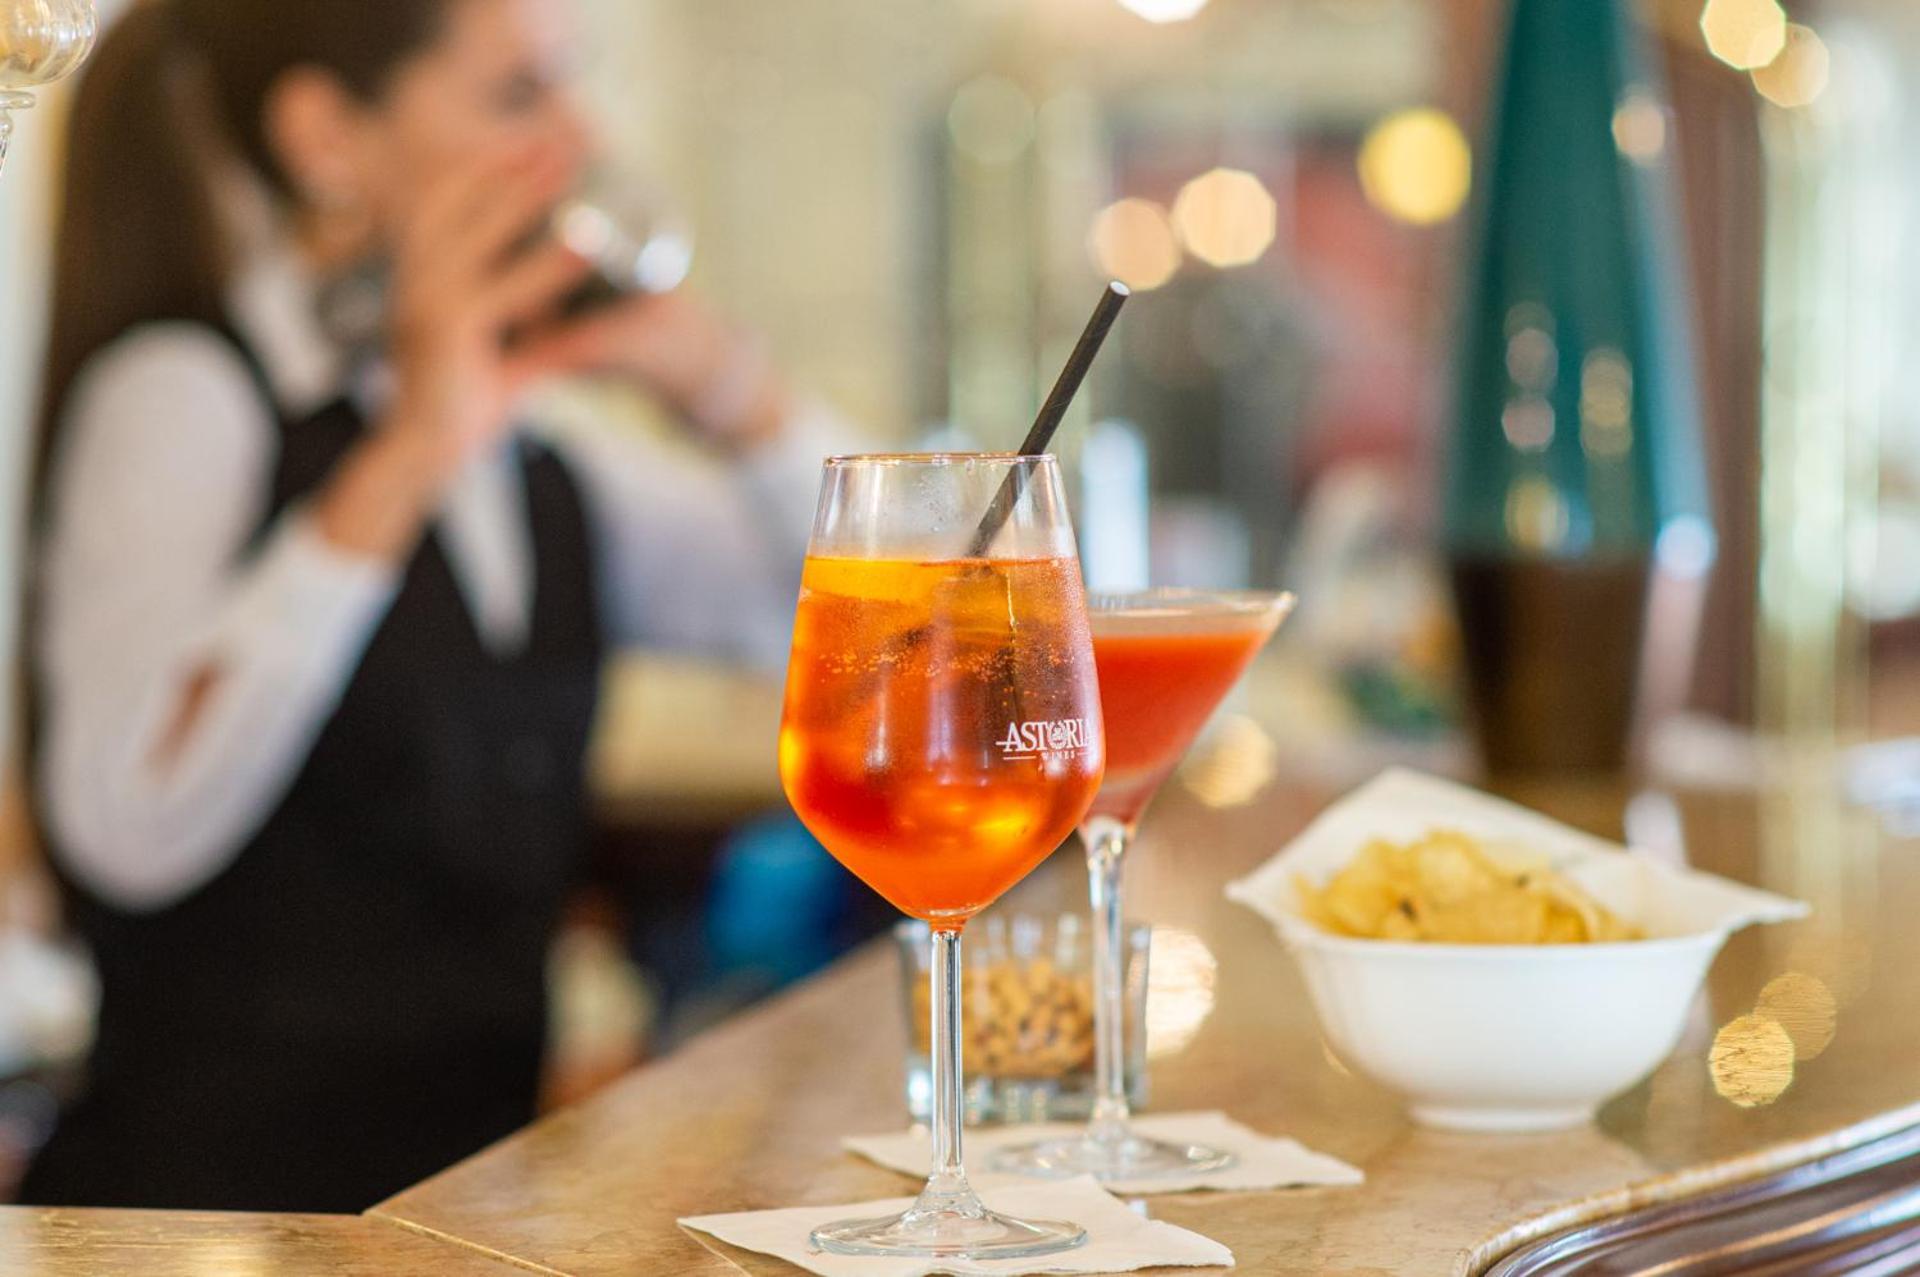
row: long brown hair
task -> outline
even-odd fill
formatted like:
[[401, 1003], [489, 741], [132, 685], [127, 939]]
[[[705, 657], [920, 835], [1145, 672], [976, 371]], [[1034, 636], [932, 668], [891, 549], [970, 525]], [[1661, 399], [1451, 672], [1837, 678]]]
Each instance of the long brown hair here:
[[268, 97], [287, 71], [302, 67], [324, 69], [360, 98], [375, 101], [396, 71], [438, 37], [449, 0], [151, 0], [137, 4], [105, 37], [79, 87], [70, 126], [63, 218], [57, 248], [36, 476], [41, 493], [63, 404], [88, 358], [137, 325], [169, 319], [221, 324], [232, 262], [212, 193], [213, 155], [236, 156], [285, 202], [298, 199], [266, 136]]

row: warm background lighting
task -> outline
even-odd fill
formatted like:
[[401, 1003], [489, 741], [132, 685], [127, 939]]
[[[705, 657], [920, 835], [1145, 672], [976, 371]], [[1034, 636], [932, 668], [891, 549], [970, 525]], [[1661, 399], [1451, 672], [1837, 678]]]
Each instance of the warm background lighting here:
[[1095, 217], [1088, 244], [1095, 262], [1103, 273], [1119, 279], [1138, 292], [1161, 287], [1177, 273], [1183, 260], [1181, 248], [1166, 210], [1154, 201], [1132, 197], [1114, 203]]
[[1217, 168], [1187, 183], [1178, 196], [1173, 211], [1173, 223], [1185, 248], [1201, 261], [1222, 268], [1246, 265], [1261, 258], [1273, 244], [1277, 233], [1277, 203], [1257, 177], [1244, 171]]
[[1359, 173], [1367, 198], [1389, 216], [1418, 226], [1443, 222], [1455, 215], [1464, 204], [1471, 186], [1472, 150], [1457, 123], [1445, 113], [1429, 107], [1400, 111], [1381, 120], [1365, 137], [1358, 159]]
[[1709, 49], [1716, 57], [1737, 69], [1747, 70], [1768, 65], [1780, 54], [1787, 41], [1786, 15], [1776, 0], [1709, 0], [1702, 12], [1700, 26]]
[[1755, 88], [1768, 100], [1781, 107], [1794, 108], [1808, 105], [1818, 98], [1828, 85], [1831, 72], [1831, 58], [1827, 46], [1811, 28], [1793, 23], [1787, 29], [1785, 47], [1768, 65], [1754, 69], [1751, 73]]
[[1208, 0], [1119, 0], [1123, 7], [1148, 21], [1156, 23], [1169, 23], [1191, 19], [1207, 6]]

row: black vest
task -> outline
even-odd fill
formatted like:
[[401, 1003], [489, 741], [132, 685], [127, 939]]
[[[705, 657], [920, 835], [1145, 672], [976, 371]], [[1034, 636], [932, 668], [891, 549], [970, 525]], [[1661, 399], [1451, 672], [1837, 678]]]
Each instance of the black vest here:
[[[559, 458], [535, 444], [519, 444], [537, 585], [525, 651], [502, 658], [485, 647], [437, 537], [429, 533], [407, 566], [400, 591], [288, 794], [226, 871], [192, 896], [153, 915], [116, 910], [68, 882], [70, 917], [99, 963], [103, 1001], [87, 1093], [36, 1163], [24, 1193], [47, 1204], [357, 1212], [524, 1124], [532, 1117], [545, 1029], [545, 953], [584, 844], [583, 761], [596, 705], [602, 649], [591, 542], [579, 492]], [[272, 496], [262, 527], [321, 486], [364, 432], [361, 414], [343, 401], [284, 428]]]

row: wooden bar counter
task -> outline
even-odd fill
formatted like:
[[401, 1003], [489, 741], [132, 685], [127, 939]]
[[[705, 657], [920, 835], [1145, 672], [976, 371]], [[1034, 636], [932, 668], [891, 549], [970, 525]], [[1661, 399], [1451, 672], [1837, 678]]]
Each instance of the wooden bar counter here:
[[0, 1271], [12, 1277], [328, 1277], [397, 1277], [402, 1274], [427, 1274], [436, 1277], [510, 1277], [523, 1269], [469, 1250], [449, 1247], [370, 1219], [347, 1217], [10, 1208], [0, 1211]]
[[[1263, 860], [1334, 795], [1328, 789], [1273, 786], [1245, 806], [1212, 809], [1174, 785], [1149, 819], [1128, 883], [1135, 914], [1155, 923], [1152, 1096], [1155, 1109], [1220, 1108], [1259, 1129], [1287, 1134], [1363, 1167], [1369, 1180], [1360, 1188], [1150, 1197], [1146, 1209], [1230, 1245], [1242, 1272], [1327, 1277], [1473, 1273], [1520, 1242], [1578, 1221], [1752, 1177], [1920, 1120], [1920, 925], [1920, 845], [1883, 836], [1871, 814], [1841, 806], [1825, 763], [1803, 785], [1784, 778], [1765, 796], [1641, 796], [1638, 811], [1683, 834], [1691, 863], [1811, 901], [1812, 921], [1744, 933], [1726, 947], [1679, 1049], [1651, 1080], [1606, 1107], [1597, 1126], [1560, 1135], [1456, 1136], [1411, 1127], [1392, 1096], [1343, 1068], [1324, 1047], [1296, 972], [1265, 924], [1220, 895], [1225, 882]], [[901, 1126], [903, 1033], [893, 954], [878, 945], [631, 1076], [587, 1104], [559, 1114], [373, 1209], [362, 1222], [259, 1221], [262, 1240], [305, 1229], [297, 1244], [356, 1256], [375, 1228], [393, 1249], [366, 1272], [481, 1273], [505, 1264], [566, 1277], [793, 1272], [778, 1261], [712, 1249], [673, 1221], [692, 1214], [906, 1195], [912, 1183], [839, 1152], [840, 1136]], [[1716, 1034], [1764, 996], [1801, 1041], [1793, 1077], [1745, 1072], [1737, 1049], [1709, 1065]], [[21, 1274], [121, 1271], [68, 1263], [42, 1211], [0, 1222], [0, 1269]], [[156, 1262], [125, 1272], [306, 1273], [298, 1266], [165, 1267], [169, 1231], [189, 1253], [212, 1225], [200, 1216], [135, 1221]], [[1618, 833], [1626, 795], [1561, 785], [1517, 797], [1601, 833]], [[1079, 907], [1082, 869], [1070, 848], [1035, 875], [1002, 909]], [[115, 1244], [111, 1217], [100, 1221], [101, 1246]], [[313, 1271], [358, 1273], [350, 1262]]]

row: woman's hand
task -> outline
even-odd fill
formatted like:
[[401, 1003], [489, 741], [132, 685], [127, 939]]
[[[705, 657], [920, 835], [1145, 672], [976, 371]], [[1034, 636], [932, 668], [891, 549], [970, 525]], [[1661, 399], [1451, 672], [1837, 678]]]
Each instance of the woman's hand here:
[[776, 435], [790, 414], [788, 391], [759, 343], [730, 327], [686, 289], [627, 299], [543, 335], [532, 349], [545, 365], [630, 378], [665, 401], [669, 407], [716, 442], [746, 447]]
[[510, 347], [512, 332], [551, 310], [587, 275], [588, 263], [545, 235], [524, 248], [571, 182], [574, 167], [566, 156], [546, 154], [505, 163], [481, 163], [456, 174], [424, 200], [399, 237], [391, 321], [393, 365], [396, 381], [391, 430], [414, 436], [421, 455], [452, 473], [505, 434], [513, 406], [529, 382], [544, 374], [554, 362], [535, 348]]
[[413, 211], [397, 238], [392, 309], [394, 396], [384, 427], [351, 456], [315, 503], [315, 517], [328, 541], [349, 552], [395, 560], [410, 549], [447, 484], [469, 461], [497, 444], [510, 427], [514, 405], [529, 383], [566, 367], [563, 351], [548, 343], [520, 345], [512, 333], [554, 309], [589, 269], [575, 253], [541, 236], [533, 248], [523, 247], [573, 179], [574, 164], [568, 155], [546, 154], [477, 162], [449, 175]]

